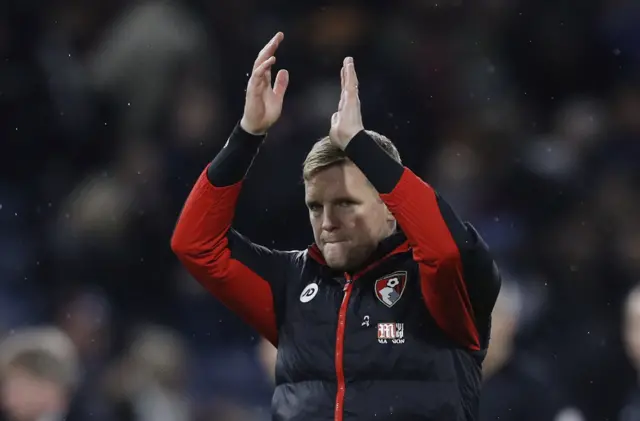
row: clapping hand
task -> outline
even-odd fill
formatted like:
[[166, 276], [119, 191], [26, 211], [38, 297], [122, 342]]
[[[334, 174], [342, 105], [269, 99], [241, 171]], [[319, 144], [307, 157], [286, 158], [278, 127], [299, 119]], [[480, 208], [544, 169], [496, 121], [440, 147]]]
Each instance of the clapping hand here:
[[254, 135], [264, 135], [281, 115], [283, 100], [289, 81], [289, 73], [285, 70], [279, 70], [272, 87], [272, 68], [276, 61], [275, 53], [284, 36], [283, 32], [278, 32], [260, 52], [255, 62], [247, 87], [244, 113], [240, 123], [243, 130]]
[[343, 66], [341, 70], [341, 94], [337, 113], [333, 114], [331, 119], [330, 140], [337, 146], [344, 150], [355, 135], [364, 129], [362, 121], [360, 102], [358, 95], [358, 80], [353, 60], [350, 56], [344, 59]]

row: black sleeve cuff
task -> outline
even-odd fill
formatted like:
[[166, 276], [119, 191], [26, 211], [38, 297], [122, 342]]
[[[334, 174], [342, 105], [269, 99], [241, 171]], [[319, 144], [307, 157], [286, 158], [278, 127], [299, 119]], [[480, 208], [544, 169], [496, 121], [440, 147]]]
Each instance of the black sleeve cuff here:
[[242, 180], [246, 175], [254, 159], [265, 136], [258, 136], [250, 134], [243, 130], [238, 123], [235, 127], [226, 144], [214, 159], [208, 169], [207, 174], [209, 180], [214, 186], [223, 187], [232, 185]]
[[399, 181], [404, 171], [404, 166], [396, 161], [363, 130], [362, 130], [351, 140], [345, 149], [345, 152], [349, 158], [364, 174], [380, 194], [390, 193]]

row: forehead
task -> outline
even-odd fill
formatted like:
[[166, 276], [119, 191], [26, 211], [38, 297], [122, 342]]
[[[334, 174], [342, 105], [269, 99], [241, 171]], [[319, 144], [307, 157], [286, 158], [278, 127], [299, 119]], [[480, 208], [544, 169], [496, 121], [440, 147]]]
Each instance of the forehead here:
[[336, 165], [320, 171], [311, 178], [305, 182], [305, 193], [307, 198], [312, 197], [316, 198], [321, 197], [328, 197], [340, 195], [359, 195], [371, 189], [365, 176], [355, 165], [351, 163]]

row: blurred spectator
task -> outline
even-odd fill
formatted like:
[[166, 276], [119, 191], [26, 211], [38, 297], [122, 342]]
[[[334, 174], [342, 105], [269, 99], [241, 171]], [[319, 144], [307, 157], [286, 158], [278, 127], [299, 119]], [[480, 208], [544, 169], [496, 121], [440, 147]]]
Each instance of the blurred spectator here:
[[109, 397], [121, 410], [121, 416], [128, 413], [128, 418], [142, 421], [186, 421], [191, 419], [189, 402], [186, 392], [186, 379], [187, 357], [185, 347], [180, 337], [174, 333], [159, 327], [145, 326], [136, 330], [132, 342], [122, 360], [114, 365], [107, 379], [107, 388]]
[[630, 421], [640, 419], [640, 286], [635, 286], [631, 291], [627, 297], [624, 308], [624, 315], [623, 334], [627, 355], [632, 365], [636, 372], [636, 386], [629, 394], [626, 402], [617, 419], [620, 421]]
[[4, 339], [0, 346], [0, 364], [2, 376], [1, 400], [5, 418], [12, 421], [60, 421], [66, 419], [72, 398], [79, 383], [80, 368], [75, 349], [70, 339], [61, 331], [53, 327], [32, 327], [15, 333]]
[[504, 282], [493, 312], [491, 344], [483, 368], [485, 379], [481, 401], [481, 420], [508, 420], [564, 421], [569, 411], [576, 416], [572, 420], [578, 421], [584, 419], [580, 413], [569, 408], [567, 400], [548, 366], [536, 356], [515, 352], [515, 338], [518, 328], [523, 307], [523, 294], [516, 284]]

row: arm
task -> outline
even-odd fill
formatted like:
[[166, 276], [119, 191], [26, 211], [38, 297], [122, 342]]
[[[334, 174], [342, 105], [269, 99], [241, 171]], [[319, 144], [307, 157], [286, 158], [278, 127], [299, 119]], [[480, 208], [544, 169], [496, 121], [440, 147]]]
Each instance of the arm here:
[[214, 296], [275, 345], [277, 341], [276, 309], [283, 306], [286, 272], [292, 263], [291, 253], [273, 251], [252, 243], [230, 227], [243, 180], [265, 136], [252, 136], [237, 125], [225, 146], [199, 178], [186, 201], [176, 226], [171, 242], [172, 249], [191, 274]]
[[413, 250], [414, 260], [419, 264], [422, 290], [426, 306], [440, 327], [452, 338], [469, 349], [478, 350], [486, 346], [490, 328], [490, 316], [500, 288], [500, 276], [486, 245], [471, 224], [461, 222], [448, 204], [427, 184], [407, 168], [395, 161], [364, 131], [360, 131], [346, 146], [345, 151], [351, 160], [356, 164], [372, 183], [408, 238]]
[[244, 112], [241, 120], [222, 150], [198, 179], [183, 208], [171, 241], [172, 249], [190, 272], [205, 288], [272, 343], [277, 344], [278, 309], [284, 308], [285, 286], [294, 257], [292, 253], [278, 252], [253, 244], [230, 227], [243, 180], [268, 130], [278, 119], [282, 110], [283, 99], [288, 83], [288, 73], [284, 70], [279, 70], [272, 87], [271, 72], [276, 59], [274, 55], [284, 36], [280, 31], [263, 48], [256, 59], [247, 85]]

